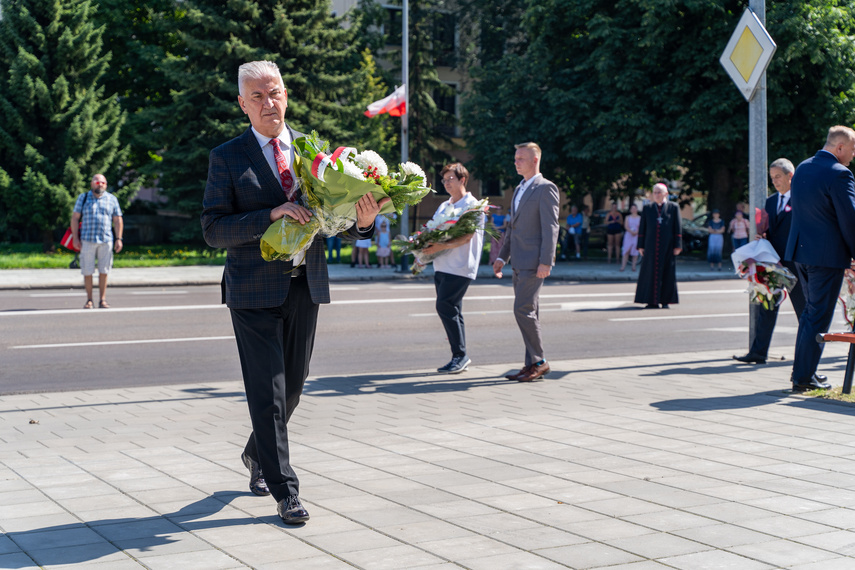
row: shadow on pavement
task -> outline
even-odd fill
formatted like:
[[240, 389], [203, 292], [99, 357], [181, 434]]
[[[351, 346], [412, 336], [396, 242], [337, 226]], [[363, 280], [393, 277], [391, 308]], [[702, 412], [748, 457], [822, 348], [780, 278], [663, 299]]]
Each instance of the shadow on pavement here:
[[792, 394], [788, 391], [780, 390], [732, 396], [724, 396], [718, 397], [677, 399], [651, 403], [651, 406], [662, 411], [701, 411], [742, 409], [766, 405], [788, 398]]
[[[125, 405], [136, 405], [154, 402], [172, 402], [193, 400], [215, 398], [238, 398], [245, 400], [245, 391], [221, 391], [220, 389], [211, 387], [204, 387], [202, 388], [187, 388], [180, 391], [193, 395], [189, 397], [177, 398], [167, 398], [167, 397], [143, 400], [128, 400], [101, 402], [86, 402], [78, 404], [74, 404], [8, 409], [0, 409], [0, 413], [15, 412], [25, 412], [81, 408], [92, 408]], [[0, 393], [0, 396], [7, 395], [13, 395]], [[158, 386], [150, 386], [155, 388]]]
[[303, 391], [304, 394], [320, 397], [384, 393], [401, 395], [406, 394], [435, 393], [466, 391], [476, 388], [505, 384], [518, 384], [503, 378], [504, 373], [497, 377], [476, 377], [460, 375], [439, 376], [435, 373], [424, 373], [404, 374], [396, 373], [394, 374], [377, 374], [350, 376], [319, 377], [307, 381]]
[[[219, 491], [209, 496], [187, 505], [175, 512], [147, 517], [132, 517], [86, 521], [76, 524], [66, 524], [18, 532], [11, 532], [4, 534], [41, 566], [81, 564], [114, 554], [117, 550], [133, 550], [142, 552], [180, 541], [171, 536], [185, 532], [240, 525], [265, 524], [279, 520], [278, 516], [262, 518], [248, 516], [239, 518], [219, 519], [206, 519], [211, 515], [220, 511], [234, 499], [250, 493], [228, 491]], [[95, 533], [114, 546], [101, 542], [93, 543], [91, 538], [84, 537], [87, 532]], [[4, 567], [11, 568], [32, 567], [32, 562]], [[77, 532], [81, 533], [79, 537], [72, 536]], [[51, 547], [52, 542], [58, 545]]]

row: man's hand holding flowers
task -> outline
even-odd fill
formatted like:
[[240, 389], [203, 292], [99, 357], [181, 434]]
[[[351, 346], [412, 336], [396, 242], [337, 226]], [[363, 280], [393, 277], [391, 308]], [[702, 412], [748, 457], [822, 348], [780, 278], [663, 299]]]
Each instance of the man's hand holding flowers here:
[[373, 225], [383, 206], [392, 200], [388, 197], [383, 198], [377, 203], [372, 193], [367, 193], [359, 199], [356, 204], [357, 216], [356, 224], [358, 229], [363, 231], [369, 229]]
[[271, 210], [270, 217], [271, 224], [287, 216], [293, 219], [303, 225], [308, 222], [312, 215], [311, 211], [296, 203], [292, 202], [287, 202]]

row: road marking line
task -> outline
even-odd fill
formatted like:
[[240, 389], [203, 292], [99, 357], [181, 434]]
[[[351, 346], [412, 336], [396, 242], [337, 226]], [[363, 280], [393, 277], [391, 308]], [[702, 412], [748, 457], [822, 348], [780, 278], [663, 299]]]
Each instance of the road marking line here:
[[659, 320], [697, 319], [702, 319], [722, 317], [737, 317], [748, 316], [748, 312], [743, 312], [741, 313], [704, 314], [663, 316], [614, 318], [609, 319], [609, 321], [614, 322], [642, 321]]
[[[735, 317], [748, 316], [747, 312], [739, 313], [705, 314], [683, 315], [639, 317], [613, 318], [608, 320], [614, 322], [638, 321], [659, 320], [697, 319], [702, 319], [720, 317]], [[795, 315], [794, 311], [779, 311], [779, 315]]]
[[175, 291], [135, 291], [131, 292], [131, 295], [170, 295], [174, 294], [179, 295], [187, 294], [189, 292], [185, 290], [179, 290]]
[[70, 293], [35, 293], [27, 295], [32, 298], [39, 298], [62, 297], [81, 297], [86, 294], [82, 292], [74, 292]]
[[107, 310], [87, 309], [66, 309], [44, 310], [30, 310], [26, 309], [16, 310], [0, 311], [0, 317], [7, 316], [27, 316], [85, 314], [102, 315], [111, 313], [132, 312], [168, 311], [179, 310], [195, 310], [218, 309], [226, 308], [226, 305], [218, 304], [214, 305], [198, 305], [176, 306], [131, 307], [114, 307]]
[[11, 346], [10, 349], [56, 348], [75, 347], [83, 347], [113, 345], [145, 344], [156, 343], [189, 342], [198, 341], [227, 340], [231, 340], [235, 338], [234, 336], [219, 336], [217, 337], [174, 338], [168, 339], [149, 339], [118, 341], [108, 341], [92, 342], [70, 343], [48, 344]]
[[[387, 298], [336, 300], [332, 301], [331, 305], [349, 305], [435, 302], [435, 296], [418, 298]], [[220, 304], [215, 305], [158, 306], [148, 307], [114, 307], [109, 309], [109, 313], [150, 311], [223, 309], [227, 306]], [[19, 310], [0, 311], [0, 317], [7, 316], [32, 315], [98, 314], [104, 314], [101, 310], [75, 309], [31, 310], [23, 309]], [[622, 293], [590, 293], [546, 294], [540, 295], [540, 299], [588, 299], [618, 297], [632, 298], [635, 292], [624, 292]], [[514, 294], [508, 295], [486, 295], [465, 297], [467, 301], [481, 301], [514, 300]], [[680, 292], [681, 295], [715, 294], [722, 293], [744, 293], [744, 290], [715, 290]], [[625, 319], [610, 319], [613, 320], [651, 320], [675, 318], [693, 318], [689, 317], [676, 316], [674, 317], [652, 317]], [[743, 315], [740, 313], [735, 316]]]

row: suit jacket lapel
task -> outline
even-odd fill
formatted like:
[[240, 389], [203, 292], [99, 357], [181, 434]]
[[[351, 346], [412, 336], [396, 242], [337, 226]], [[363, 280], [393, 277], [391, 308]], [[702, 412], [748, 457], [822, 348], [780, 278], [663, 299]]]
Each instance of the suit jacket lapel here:
[[515, 189], [512, 197], [511, 204], [511, 221], [515, 220], [518, 213], [519, 208], [515, 207], [516, 201], [516, 197], [522, 184], [521, 182]]
[[[297, 175], [293, 163], [291, 167], [295, 182], [298, 184], [298, 191], [295, 197], [295, 201], [299, 200], [303, 196], [302, 185], [302, 180]], [[290, 135], [291, 141], [292, 147], [295, 139], [306, 135], [297, 131], [296, 131], [286, 124], [286, 128], [288, 129]], [[298, 157], [295, 150], [295, 163], [298, 159]]]
[[250, 127], [242, 137], [245, 150], [258, 176], [261, 187], [266, 191], [274, 192], [280, 201], [284, 201], [285, 195], [280, 181], [276, 178], [267, 161], [255, 136]]
[[[527, 200], [529, 200], [534, 190], [538, 185], [536, 181], [532, 180], [522, 196], [519, 201], [519, 206], [514, 211], [512, 219], [516, 219], [518, 214], [519, 210]], [[517, 188], [514, 195], [514, 203], [516, 200], [516, 193], [520, 191], [520, 188], [525, 181], [523, 181]]]

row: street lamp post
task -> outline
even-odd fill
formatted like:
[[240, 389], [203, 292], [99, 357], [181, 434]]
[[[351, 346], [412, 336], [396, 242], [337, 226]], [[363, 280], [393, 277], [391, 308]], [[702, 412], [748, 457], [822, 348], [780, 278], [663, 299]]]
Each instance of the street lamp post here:
[[[409, 0], [403, 0], [402, 25], [402, 82], [404, 86], [405, 101], [404, 112], [401, 118], [401, 162], [405, 164], [408, 160], [408, 120], [410, 108], [409, 101], [409, 84], [408, 61], [409, 57], [408, 8]], [[409, 206], [404, 206], [401, 217], [401, 231], [404, 236], [409, 235]], [[402, 253], [400, 263], [400, 271], [405, 273], [408, 269], [408, 265], [407, 254]]]

